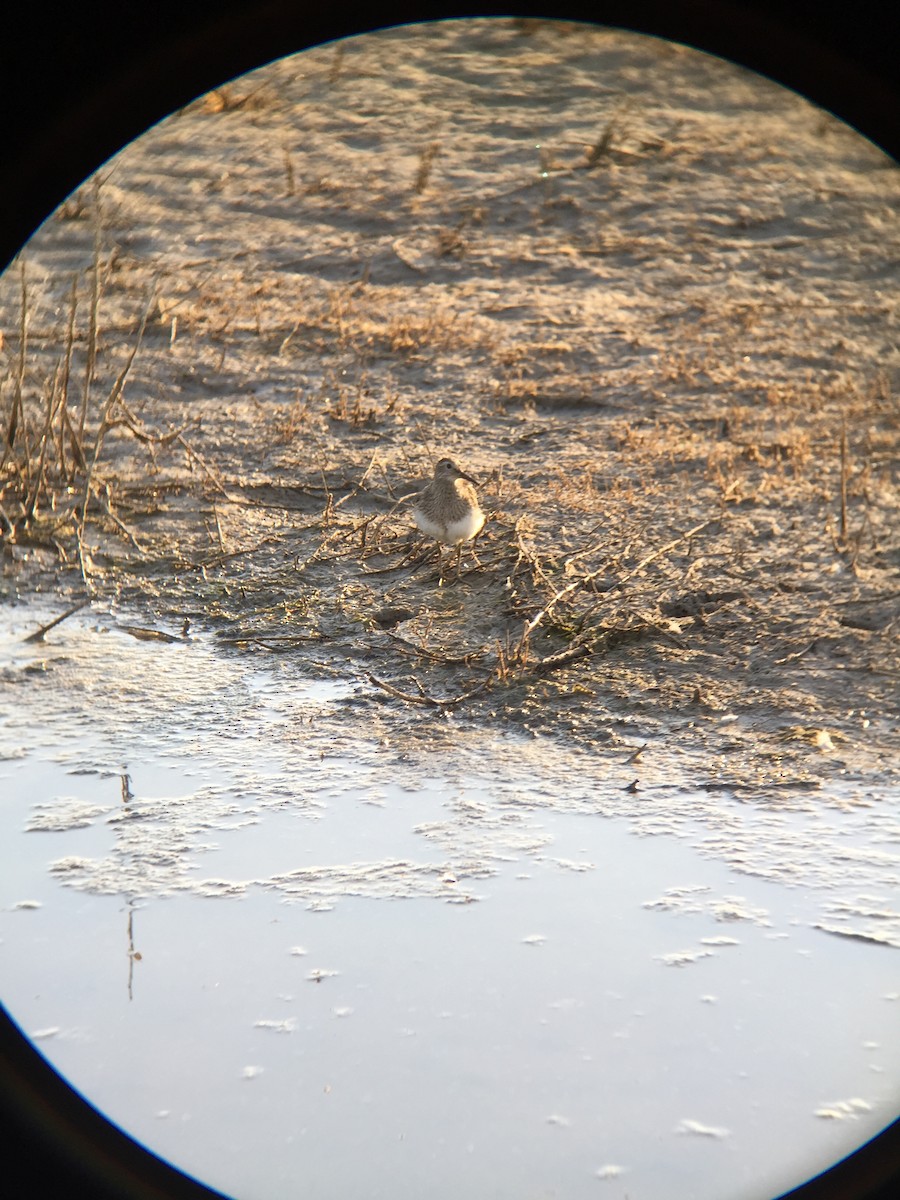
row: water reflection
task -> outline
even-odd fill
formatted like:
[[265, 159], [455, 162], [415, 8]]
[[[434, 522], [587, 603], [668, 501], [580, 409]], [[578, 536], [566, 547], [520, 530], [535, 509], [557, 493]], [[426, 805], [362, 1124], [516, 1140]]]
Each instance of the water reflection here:
[[379, 724], [354, 718], [354, 680], [304, 681], [282, 660], [271, 671], [254, 658], [224, 656], [203, 640], [148, 641], [120, 631], [115, 614], [77, 613], [36, 642], [33, 609], [3, 613], [3, 839], [8, 901], [3, 914], [4, 996], [12, 1012], [66, 1077], [123, 1126], [181, 1167], [238, 1197], [283, 1195], [285, 1178], [314, 1195], [358, 1195], [379, 1185], [437, 1196], [480, 1193], [489, 1178], [503, 1195], [593, 1193], [656, 1195], [732, 1196], [737, 1163], [748, 1172], [747, 1196], [770, 1197], [848, 1151], [889, 1122], [898, 1112], [897, 986], [893, 944], [897, 890], [889, 800], [870, 788], [870, 806], [804, 803], [792, 809], [753, 808], [721, 793], [697, 795], [663, 770], [653, 742], [643, 744], [646, 786], [629, 793], [636, 754], [603, 761], [559, 745], [435, 719], [425, 736], [386, 709]]

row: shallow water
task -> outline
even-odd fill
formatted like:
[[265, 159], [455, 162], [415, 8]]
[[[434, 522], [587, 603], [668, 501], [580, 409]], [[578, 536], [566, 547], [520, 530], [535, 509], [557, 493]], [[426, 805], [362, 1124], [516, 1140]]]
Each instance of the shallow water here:
[[135, 615], [84, 610], [31, 644], [21, 639], [55, 613], [21, 605], [0, 614], [0, 808], [4, 892], [0, 914], [2, 994], [9, 1011], [58, 1070], [128, 1132], [177, 1165], [240, 1200], [287, 1196], [456, 1196], [771, 1197], [845, 1154], [894, 1119], [900, 1109], [898, 825], [895, 799], [874, 784], [762, 807], [691, 791], [671, 758], [650, 745], [638, 796], [625, 792], [636, 766], [537, 739], [386, 709], [378, 724], [354, 711], [354, 679], [305, 680], [290, 661], [221, 653], [210, 639], [168, 643], [140, 640], [123, 631]]

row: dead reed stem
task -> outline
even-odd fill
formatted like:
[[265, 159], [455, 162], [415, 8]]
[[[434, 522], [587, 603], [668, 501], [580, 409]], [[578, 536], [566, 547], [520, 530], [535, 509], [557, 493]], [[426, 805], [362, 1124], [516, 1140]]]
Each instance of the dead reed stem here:
[[100, 290], [101, 213], [100, 188], [99, 178], [95, 178], [93, 191], [94, 195], [93, 221], [94, 227], [94, 241], [91, 283], [91, 295], [87, 349], [83, 381], [78, 436], [79, 443], [83, 446], [87, 415], [90, 402], [92, 383], [96, 367], [98, 331], [98, 317]]
[[840, 533], [842, 541], [846, 542], [847, 534], [847, 488], [848, 466], [846, 419], [842, 418], [840, 445]]
[[84, 458], [80, 445], [76, 447], [74, 430], [69, 419], [68, 408], [77, 306], [77, 292], [78, 276], [73, 274], [67, 322], [66, 343], [60, 388], [61, 398], [60, 406], [63, 419], [60, 420], [57, 433], [57, 453], [59, 466], [62, 476], [72, 478], [68, 471], [65, 445], [64, 426], [68, 425], [72, 445], [73, 459], [83, 464]]
[[77, 523], [76, 535], [79, 563], [83, 580], [88, 591], [92, 592], [84, 549], [84, 531], [91, 495], [94, 475], [106, 434], [111, 426], [110, 416], [115, 405], [121, 397], [125, 383], [142, 342], [151, 309], [157, 298], [157, 280], [151, 286], [136, 338], [102, 408], [91, 457], [85, 473], [80, 512]]

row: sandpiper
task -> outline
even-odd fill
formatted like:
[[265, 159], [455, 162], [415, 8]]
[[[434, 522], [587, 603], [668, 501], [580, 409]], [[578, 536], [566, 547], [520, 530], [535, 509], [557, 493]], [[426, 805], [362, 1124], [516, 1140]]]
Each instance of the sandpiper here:
[[476, 537], [484, 525], [485, 517], [480, 507], [473, 479], [448, 458], [442, 458], [436, 465], [433, 478], [416, 499], [413, 509], [413, 516], [420, 531], [442, 544], [457, 548], [457, 575], [459, 571], [463, 543]]

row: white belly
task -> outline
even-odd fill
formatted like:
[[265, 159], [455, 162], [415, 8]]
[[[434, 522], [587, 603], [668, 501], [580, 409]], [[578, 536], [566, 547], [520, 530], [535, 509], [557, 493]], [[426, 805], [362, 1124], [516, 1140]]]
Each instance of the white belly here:
[[444, 540], [445, 534], [444, 527], [433, 522], [421, 509], [416, 508], [413, 514], [417, 525], [420, 531], [428, 537], [438, 540]]
[[454, 545], [471, 539], [480, 531], [484, 523], [484, 516], [478, 508], [467, 513], [465, 517], [447, 525], [445, 541], [449, 544]]
[[471, 539], [481, 530], [485, 519], [483, 514], [479, 509], [471, 510], [461, 519], [444, 525], [437, 523], [431, 519], [420, 509], [415, 509], [414, 516], [417, 526], [423, 534], [448, 545], [455, 545]]

